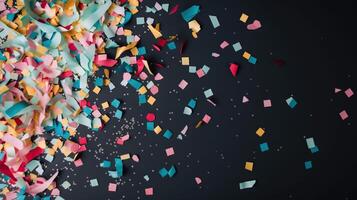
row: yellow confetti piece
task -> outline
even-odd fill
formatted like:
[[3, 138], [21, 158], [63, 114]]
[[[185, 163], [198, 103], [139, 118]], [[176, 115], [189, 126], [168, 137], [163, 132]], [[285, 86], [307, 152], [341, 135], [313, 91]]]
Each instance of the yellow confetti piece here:
[[264, 129], [260, 128], [258, 128], [256, 132], [256, 134], [260, 137], [262, 137], [263, 136], [265, 132]]
[[251, 55], [251, 54], [245, 51], [243, 54], [243, 58], [245, 58], [245, 59], [249, 60], [249, 59]]
[[0, 87], [0, 94], [2, 94], [8, 91], [10, 89], [5, 85], [1, 86]]
[[147, 90], [145, 86], [141, 86], [143, 87], [139, 88], [138, 93], [140, 94], [144, 94], [148, 91]]
[[163, 37], [162, 36], [161, 32], [155, 29], [152, 25], [148, 25], [148, 27], [151, 32], [155, 38], [156, 39], [161, 38], [159, 37]]
[[126, 160], [131, 158], [130, 155], [131, 154], [124, 154], [120, 156], [121, 161], [122, 160]]
[[154, 132], [157, 134], [159, 134], [162, 130], [163, 129], [159, 126], [157, 126], [154, 128]]
[[182, 65], [190, 65], [190, 62], [189, 57], [182, 57], [181, 62], [182, 60]]
[[253, 164], [255, 163], [251, 162], [246, 162], [245, 165], [245, 169], [249, 171], [253, 171]]
[[96, 87], [92, 90], [95, 94], [99, 94], [99, 93], [101, 90], [102, 89], [97, 86], [94, 86]]
[[101, 105], [104, 110], [108, 108], [109, 107], [109, 103], [106, 101], [107, 102], [103, 102]]
[[106, 123], [108, 123], [110, 119], [106, 114], [102, 116], [102, 120]]
[[156, 100], [157, 99], [152, 96], [150, 96], [147, 101], [150, 105], [153, 105], [155, 102]]
[[243, 13], [242, 14], [240, 18], [240, 22], [241, 21], [245, 23], [247, 22], [245, 21], [247, 21], [249, 16]]

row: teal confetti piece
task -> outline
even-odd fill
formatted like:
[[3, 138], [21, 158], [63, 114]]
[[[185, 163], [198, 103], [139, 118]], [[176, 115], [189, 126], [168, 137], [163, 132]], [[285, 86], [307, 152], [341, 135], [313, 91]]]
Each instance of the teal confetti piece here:
[[111, 104], [114, 108], [118, 108], [120, 105], [120, 101], [116, 99], [114, 99], [111, 103]]
[[182, 12], [181, 13], [182, 18], [187, 22], [191, 21], [200, 11], [199, 7], [198, 5], [194, 5], [184, 11]]
[[105, 168], [109, 168], [111, 166], [111, 162], [106, 160], [104, 160], [101, 164], [100, 162], [100, 167]]
[[163, 168], [159, 170], [159, 173], [162, 178], [166, 176], [167, 176], [168, 172], [166, 169], [167, 168]]
[[305, 165], [305, 169], [308, 170], [312, 168], [312, 161], [307, 161], [303, 164]]
[[143, 94], [138, 96], [139, 100], [139, 105], [145, 104], [147, 102], [146, 97], [147, 96]]
[[290, 108], [294, 108], [297, 104], [296, 100], [292, 97], [288, 97], [290, 98], [286, 99], [286, 102]]
[[22, 111], [23, 110], [29, 106], [29, 104], [23, 101], [21, 102], [19, 102], [15, 104], [9, 108], [5, 111], [6, 115], [10, 118], [12, 118]]
[[170, 178], [174, 176], [176, 172], [176, 170], [174, 166], [171, 166], [170, 171], [169, 169], [168, 174]]
[[123, 112], [122, 111], [118, 109], [119, 110], [116, 110], [114, 117], [118, 119], [121, 119], [123, 114]]
[[215, 16], [209, 15], [210, 20], [214, 28], [216, 28], [220, 26], [220, 24], [217, 17]]
[[242, 48], [241, 44], [239, 43], [241, 42], [238, 42], [232, 45], [232, 46], [235, 52], [237, 52], [241, 50]]
[[196, 66], [189, 66], [189, 73], [196, 73], [197, 69]]
[[176, 49], [176, 45], [174, 41], [172, 41], [167, 44], [167, 45], [170, 50], [175, 50]]
[[163, 133], [163, 137], [167, 138], [165, 139], [170, 139], [171, 138], [173, 134], [170, 130], [166, 130], [164, 134]]
[[136, 23], [137, 25], [141, 25], [145, 24], [145, 20], [144, 17], [137, 17], [136, 19]]
[[243, 189], [247, 189], [251, 188], [255, 185], [256, 181], [257, 180], [251, 180], [249, 181], [242, 182], [239, 184], [239, 188], [242, 190]]
[[154, 129], [154, 122], [147, 122], [147, 126], [146, 126], [148, 131], [153, 131]]
[[193, 109], [196, 107], [196, 100], [192, 99], [191, 98], [188, 104], [189, 107]]
[[257, 60], [255, 57], [251, 56], [250, 57], [248, 61], [248, 62], [252, 64], [256, 64]]
[[119, 177], [123, 176], [123, 164], [121, 159], [119, 158], [115, 158], [115, 165], [118, 177]]
[[269, 150], [269, 148], [268, 143], [264, 142], [266, 143], [261, 143], [260, 146], [261, 152], [264, 152]]

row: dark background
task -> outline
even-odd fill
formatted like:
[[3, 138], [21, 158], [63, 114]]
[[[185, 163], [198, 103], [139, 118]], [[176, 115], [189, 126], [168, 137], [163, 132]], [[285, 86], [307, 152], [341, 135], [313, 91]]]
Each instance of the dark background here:
[[[167, 1], [171, 6], [180, 3], [180, 11], [170, 16], [162, 11], [156, 14], [145, 14], [145, 5], [152, 7], [156, 1], [144, 0], [139, 12], [133, 19], [130, 26], [142, 39], [142, 45], [146, 46], [149, 60], [156, 60], [165, 64], [165, 68], [157, 70], [166, 78], [159, 82], [160, 89], [155, 106], [138, 106], [136, 93], [133, 89], [120, 86], [121, 74], [114, 74], [111, 79], [117, 87], [112, 93], [106, 88], [98, 95], [92, 94], [91, 101], [98, 104], [117, 98], [124, 102], [125, 115], [121, 122], [113, 118], [102, 132], [92, 132], [81, 127], [80, 136], [91, 135], [88, 144], [88, 151], [81, 156], [85, 165], [79, 168], [57, 156], [56, 160], [62, 170], [58, 183], [68, 180], [72, 185], [69, 190], [61, 189], [61, 196], [67, 199], [157, 199], [165, 200], [206, 199], [356, 199], [355, 172], [356, 168], [354, 115], [356, 110], [355, 97], [347, 98], [344, 93], [334, 94], [334, 87], [344, 90], [350, 87], [356, 92], [354, 62], [356, 49], [355, 11], [351, 1], [293, 1], [277, 0], [273, 1], [237, 0]], [[206, 77], [199, 79], [180, 64], [181, 56], [178, 51], [165, 50], [159, 53], [152, 51], [153, 37], [143, 26], [136, 26], [136, 16], [150, 16], [161, 23], [162, 33], [166, 36], [179, 34], [179, 41], [187, 40], [187, 48], [182, 55], [190, 57], [191, 64], [200, 67], [205, 64], [212, 68]], [[99, 167], [99, 163], [105, 159], [111, 160], [124, 153], [138, 154], [141, 159], [139, 163], [124, 160], [125, 174], [120, 180], [110, 178], [105, 169]], [[194, 4], [201, 5], [201, 11], [196, 18], [202, 26], [198, 39], [193, 39], [188, 28], [179, 13], [183, 9]], [[145, 116], [147, 112], [154, 112], [160, 125], [173, 131], [174, 136], [170, 141], [145, 130]], [[249, 64], [230, 46], [223, 50], [218, 47], [223, 40], [233, 43], [240, 41], [244, 49], [259, 59], [256, 65]], [[248, 23], [255, 19], [261, 20], [262, 29], [249, 32], [239, 18], [242, 12], [249, 15]], [[181, 113], [191, 97], [198, 100], [197, 108], [192, 116], [186, 116]], [[172, 178], [161, 178], [158, 173], [159, 169], [175, 165], [178, 173]], [[209, 88], [213, 90], [218, 106], [214, 107], [205, 101], [203, 91]], [[314, 155], [308, 150], [305, 141], [306, 137], [313, 137], [320, 151]], [[115, 144], [115, 138], [128, 131], [132, 137], [122, 148]], [[254, 179], [258, 181], [252, 189], [240, 190], [238, 183]], [[193, 127], [207, 113], [213, 117], [210, 123], [197, 129]], [[231, 76], [228, 67], [232, 61], [241, 65], [236, 79]], [[217, 30], [211, 27], [208, 15], [217, 15], [221, 25]], [[296, 109], [289, 109], [284, 100], [292, 95], [298, 103]], [[182, 141], [175, 138], [186, 124], [191, 126]], [[271, 149], [267, 152], [261, 153], [258, 145], [267, 141]], [[116, 192], [107, 192], [108, 182], [119, 183]], [[244, 170], [245, 161], [254, 161], [254, 172]], [[345, 109], [351, 116], [343, 122], [337, 113]], [[254, 133], [259, 126], [265, 128], [266, 134], [260, 138]], [[154, 186], [154, 196], [146, 197], [143, 189]], [[164, 150], [169, 147], [174, 147], [175, 155], [167, 158]], [[176, 86], [183, 79], [190, 83], [183, 91]], [[91, 178], [97, 178], [100, 186], [93, 188], [88, 185]], [[265, 98], [272, 100], [272, 108], [264, 108], [262, 102]], [[314, 167], [310, 170], [305, 170], [304, 165], [305, 160], [311, 160]], [[287, 64], [280, 66], [274, 64], [275, 59], [283, 59]], [[241, 103], [243, 95], [249, 96], [250, 102], [246, 104]], [[193, 179], [197, 176], [202, 178], [202, 185], [197, 185]], [[222, 54], [219, 58], [211, 57], [212, 51]], [[142, 177], [147, 174], [151, 180], [147, 182]]]

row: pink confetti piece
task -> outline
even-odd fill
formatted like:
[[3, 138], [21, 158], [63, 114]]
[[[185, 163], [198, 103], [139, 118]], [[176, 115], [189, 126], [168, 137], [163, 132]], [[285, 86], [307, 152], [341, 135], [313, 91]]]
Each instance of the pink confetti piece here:
[[154, 113], [148, 113], [146, 116], [146, 120], [150, 122], [154, 121], [155, 119], [156, 118]]
[[149, 77], [148, 76], [145, 72], [141, 72], [139, 76], [141, 80], [145, 80]]
[[262, 27], [260, 26], [262, 26], [260, 21], [258, 20], [254, 20], [253, 23], [249, 24], [248, 26], [247, 24], [247, 29], [250, 30], [256, 30], [260, 28]]
[[250, 102], [249, 101], [249, 99], [245, 96], [243, 96], [242, 101], [244, 103]]
[[223, 41], [220, 45], [221, 50], [222, 49], [226, 48], [229, 44], [227, 41]]
[[197, 185], [201, 184], [202, 182], [201, 178], [199, 177], [195, 177], [195, 181]]
[[155, 85], [150, 88], [150, 92], [154, 95], [155, 95], [159, 92], [159, 88]]
[[158, 81], [163, 79], [163, 76], [159, 73], [157, 73], [154, 78], [154, 80]]
[[115, 183], [109, 183], [108, 187], [108, 191], [112, 192], [116, 192], [117, 186]]
[[152, 196], [153, 194], [153, 188], [152, 187], [150, 188], [146, 188], [145, 191], [145, 195], [148, 196]]
[[80, 159], [78, 159], [74, 161], [75, 166], [78, 167], [82, 166], [83, 164], [82, 160]]
[[265, 108], [272, 107], [272, 105], [271, 100], [267, 99], [269, 100], [265, 100], [264, 99], [263, 104]]
[[16, 148], [20, 150], [24, 148], [23, 142], [19, 139], [7, 133], [0, 139], [3, 140], [3, 141], [8, 143], [10, 144]]
[[128, 141], [130, 137], [130, 136], [131, 135], [127, 134], [123, 136], [118, 138], [116, 142], [118, 145], [124, 145], [125, 141]]
[[211, 56], [216, 58], [220, 56], [220, 54], [214, 52], [211, 54], [213, 55]]
[[211, 119], [211, 116], [210, 116], [206, 114], [205, 113], [205, 117], [204, 115], [202, 122], [203, 120], [207, 125]]
[[132, 160], [136, 162], [139, 162], [139, 157], [138, 156], [134, 154], [133, 156], [132, 154]]
[[197, 76], [200, 78], [202, 78], [205, 74], [203, 70], [202, 69], [198, 69], [196, 72]]
[[173, 147], [169, 147], [171, 148], [168, 148], [165, 150], [166, 154], [168, 157], [174, 155], [175, 154], [174, 151]]
[[354, 93], [351, 88], [347, 88], [349, 89], [345, 90], [345, 93], [348, 98], [352, 97], [354, 94]]
[[58, 170], [51, 178], [46, 181], [41, 181], [41, 184], [38, 179], [37, 182], [27, 187], [26, 192], [33, 196], [34, 196], [39, 193], [42, 192], [47, 189], [57, 176], [58, 174]]
[[341, 89], [337, 88], [335, 88], [334, 92], [337, 93], [341, 91]]
[[188, 84], [185, 80], [181, 80], [181, 81], [178, 86], [180, 88], [183, 90], [185, 89]]
[[348, 118], [349, 117], [347, 112], [344, 110], [339, 113], [339, 114], [342, 120], [344, 120]]

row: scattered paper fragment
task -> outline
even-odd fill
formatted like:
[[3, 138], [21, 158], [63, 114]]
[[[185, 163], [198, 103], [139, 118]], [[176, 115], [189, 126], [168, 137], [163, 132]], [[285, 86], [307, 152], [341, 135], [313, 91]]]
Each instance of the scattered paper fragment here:
[[258, 20], [254, 20], [253, 23], [252, 23], [248, 25], [247, 24], [247, 29], [250, 30], [256, 30], [260, 28], [261, 28], [261, 22]]
[[217, 17], [215, 16], [209, 15], [209, 17], [213, 27], [216, 28], [220, 26], [220, 24]]
[[251, 188], [255, 185], [256, 181], [257, 180], [251, 180], [249, 181], [242, 182], [239, 184], [239, 188], [242, 190], [243, 189], [247, 189]]

